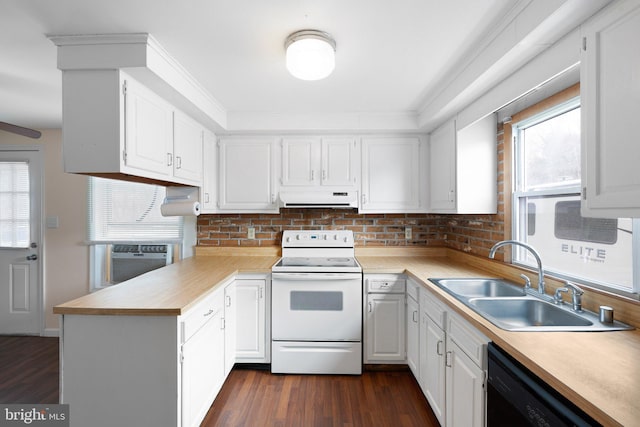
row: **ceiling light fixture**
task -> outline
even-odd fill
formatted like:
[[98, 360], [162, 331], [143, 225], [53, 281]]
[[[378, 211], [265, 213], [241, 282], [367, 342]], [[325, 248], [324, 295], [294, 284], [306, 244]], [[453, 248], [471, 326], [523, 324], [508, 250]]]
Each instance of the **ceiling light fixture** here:
[[289, 35], [285, 41], [286, 57], [286, 66], [289, 72], [294, 76], [303, 80], [319, 80], [325, 78], [331, 74], [335, 67], [335, 54], [336, 44], [329, 34], [321, 31], [313, 30], [300, 30]]

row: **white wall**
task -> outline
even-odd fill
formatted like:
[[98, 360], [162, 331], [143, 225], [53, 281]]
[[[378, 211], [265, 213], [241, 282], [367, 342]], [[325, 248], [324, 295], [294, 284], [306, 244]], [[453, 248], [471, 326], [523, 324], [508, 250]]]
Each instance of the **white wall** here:
[[52, 313], [53, 306], [83, 295], [89, 293], [89, 249], [85, 242], [87, 225], [87, 177], [78, 175], [63, 173], [62, 146], [62, 131], [58, 129], [47, 129], [42, 131], [42, 137], [36, 140], [0, 131], [0, 144], [13, 145], [31, 145], [38, 144], [43, 146], [44, 179], [43, 193], [44, 209], [43, 222], [46, 217], [57, 216], [59, 221], [59, 227], [54, 229], [44, 228], [43, 257], [44, 314], [45, 334], [56, 334], [59, 326], [58, 317]]

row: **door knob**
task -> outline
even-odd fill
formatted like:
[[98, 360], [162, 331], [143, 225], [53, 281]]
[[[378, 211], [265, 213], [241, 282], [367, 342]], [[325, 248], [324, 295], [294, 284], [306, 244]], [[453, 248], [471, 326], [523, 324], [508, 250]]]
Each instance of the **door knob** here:
[[26, 259], [30, 261], [37, 260], [38, 258], [39, 257], [35, 254], [31, 254], [26, 257]]

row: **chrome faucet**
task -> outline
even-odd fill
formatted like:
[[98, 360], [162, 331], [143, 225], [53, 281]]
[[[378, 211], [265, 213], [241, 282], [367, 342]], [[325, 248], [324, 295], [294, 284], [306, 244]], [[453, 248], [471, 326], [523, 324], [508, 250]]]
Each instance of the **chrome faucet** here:
[[576, 312], [582, 312], [582, 296], [584, 292], [580, 287], [573, 283], [565, 280], [565, 287], [557, 288], [554, 297], [554, 303], [558, 305], [563, 303], [562, 295], [560, 294], [571, 292], [572, 298], [572, 310]]
[[573, 311], [580, 312], [582, 311], [582, 296], [584, 292], [580, 287], [573, 283], [565, 280], [565, 286], [571, 291], [572, 295], [572, 307]]
[[515, 245], [520, 246], [528, 250], [533, 255], [537, 262], [538, 266], [538, 293], [544, 296], [545, 292], [544, 273], [541, 259], [537, 251], [531, 246], [521, 242], [514, 240], [505, 240], [496, 243], [491, 249], [488, 257], [493, 259], [497, 250], [501, 247], [507, 245]]

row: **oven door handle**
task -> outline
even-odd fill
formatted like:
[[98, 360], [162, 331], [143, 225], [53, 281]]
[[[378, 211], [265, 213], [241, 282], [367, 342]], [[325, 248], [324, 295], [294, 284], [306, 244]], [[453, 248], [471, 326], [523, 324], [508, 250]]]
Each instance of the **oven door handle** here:
[[293, 281], [330, 281], [347, 279], [348, 280], [361, 279], [361, 273], [272, 273], [272, 280]]

